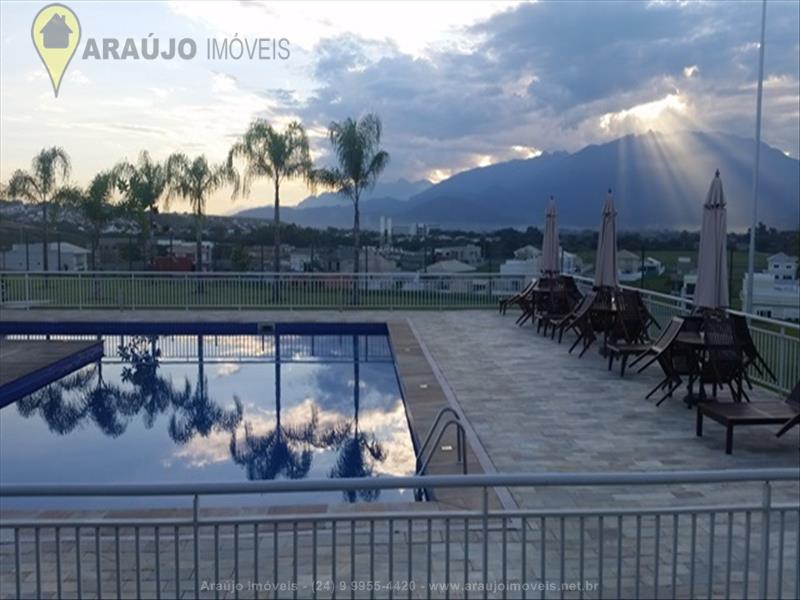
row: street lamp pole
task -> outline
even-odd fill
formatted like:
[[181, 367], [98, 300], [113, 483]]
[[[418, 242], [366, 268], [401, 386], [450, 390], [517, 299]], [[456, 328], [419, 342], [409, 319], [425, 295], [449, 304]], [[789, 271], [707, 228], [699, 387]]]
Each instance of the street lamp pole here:
[[748, 258], [747, 298], [745, 311], [751, 314], [753, 306], [755, 249], [755, 241], [757, 221], [757, 208], [759, 184], [759, 174], [761, 131], [762, 101], [763, 91], [765, 36], [766, 12], [767, 0], [762, 0], [762, 12], [761, 33], [759, 51], [759, 73], [757, 89], [755, 146], [755, 159], [753, 177], [752, 212]]

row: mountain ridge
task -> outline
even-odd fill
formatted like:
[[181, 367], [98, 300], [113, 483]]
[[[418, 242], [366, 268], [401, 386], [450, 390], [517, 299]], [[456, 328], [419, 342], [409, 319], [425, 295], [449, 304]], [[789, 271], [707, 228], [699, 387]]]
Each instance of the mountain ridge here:
[[[545, 206], [551, 194], [556, 198], [560, 225], [564, 227], [595, 228], [599, 222], [602, 202], [608, 187], [614, 192], [619, 227], [631, 229], [666, 228], [699, 228], [702, 204], [716, 168], [720, 169], [728, 205], [728, 226], [733, 230], [748, 227], [751, 217], [753, 140], [718, 132], [694, 132], [665, 134], [653, 132], [626, 136], [600, 144], [591, 144], [575, 152], [548, 152], [532, 159], [517, 159], [464, 171], [402, 199], [385, 194], [380, 183], [361, 206], [363, 227], [377, 228], [380, 216], [391, 217], [395, 224], [420, 222], [449, 229], [487, 229], [510, 226], [541, 225]], [[785, 226], [790, 219], [800, 220], [800, 162], [762, 142], [759, 203], [759, 220], [769, 225]], [[348, 199], [339, 197], [345, 202], [303, 202], [304, 208], [282, 207], [284, 218], [299, 225], [346, 227], [352, 226], [352, 211]], [[253, 216], [257, 208], [236, 213], [241, 216]], [[271, 207], [266, 206], [264, 216], [271, 217]]]

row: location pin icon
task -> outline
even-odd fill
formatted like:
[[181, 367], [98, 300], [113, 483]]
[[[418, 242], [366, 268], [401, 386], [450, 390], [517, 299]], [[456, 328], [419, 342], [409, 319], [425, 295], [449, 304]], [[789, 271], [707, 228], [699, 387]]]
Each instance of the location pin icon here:
[[45, 66], [51, 81], [56, 98], [67, 67], [76, 51], [81, 37], [81, 29], [79, 21], [75, 13], [67, 6], [55, 3], [47, 5], [38, 12], [34, 18], [31, 31], [32, 40], [38, 54]]

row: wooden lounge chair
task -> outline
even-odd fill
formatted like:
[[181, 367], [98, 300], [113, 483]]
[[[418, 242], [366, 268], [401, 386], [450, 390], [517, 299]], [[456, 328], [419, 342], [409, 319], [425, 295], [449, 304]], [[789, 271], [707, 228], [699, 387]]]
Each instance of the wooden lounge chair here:
[[640, 373], [657, 360], [658, 355], [666, 351], [680, 332], [685, 320], [679, 317], [673, 317], [666, 329], [662, 332], [661, 336], [631, 362], [630, 367], [634, 367], [641, 361], [647, 358], [651, 359], [637, 370]]
[[742, 403], [721, 402], [715, 401], [698, 403], [697, 410], [696, 435], [702, 437], [703, 429], [703, 418], [708, 417], [726, 427], [726, 441], [725, 450], [726, 454], [731, 454], [733, 447], [733, 429], [738, 426], [761, 425], [783, 425], [776, 435], [780, 437], [795, 425], [800, 424], [800, 380], [785, 401]]
[[499, 307], [499, 312], [504, 315], [507, 311], [508, 307], [512, 305], [517, 304], [524, 298], [529, 295], [536, 286], [538, 279], [534, 279], [526, 285], [523, 289], [508, 297], [500, 300]]

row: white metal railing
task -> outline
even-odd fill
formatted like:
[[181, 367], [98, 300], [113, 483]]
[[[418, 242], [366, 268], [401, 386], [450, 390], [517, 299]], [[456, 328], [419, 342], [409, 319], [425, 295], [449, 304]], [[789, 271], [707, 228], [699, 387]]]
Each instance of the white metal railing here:
[[[748, 374], [753, 382], [787, 394], [800, 380], [800, 324], [768, 318], [739, 311], [728, 309], [726, 313], [742, 316], [747, 318], [755, 345], [776, 376], [775, 381], [767, 373], [759, 373], [755, 368], [751, 368]], [[688, 299], [669, 295], [653, 291], [623, 285], [619, 287], [640, 292], [647, 307], [662, 327], [674, 316], [683, 316], [689, 314], [693, 308], [693, 302]], [[576, 276], [576, 280], [586, 288], [594, 283], [591, 278]]]
[[[35, 597], [172, 598], [185, 597], [349, 597], [533, 597], [548, 598], [657, 597], [797, 598], [800, 587], [800, 507], [790, 492], [790, 503], [775, 502], [772, 497], [795, 487], [800, 476], [796, 469], [631, 473], [562, 473], [272, 481], [240, 483], [112, 485], [0, 485], [1, 500], [31, 497], [183, 497], [187, 507], [154, 514], [143, 509], [122, 514], [72, 511], [49, 514], [44, 518], [14, 516], [0, 519], [2, 571], [0, 597]], [[416, 503], [384, 510], [346, 511], [313, 508], [291, 511], [237, 511], [232, 497], [282, 494], [419, 488], [478, 490], [476, 508], [459, 509]], [[516, 509], [494, 508], [493, 487], [536, 488], [539, 505], [547, 500], [546, 489], [612, 487], [607, 491], [639, 489], [643, 499], [654, 485], [656, 498], [682, 487], [715, 485], [735, 486], [738, 503], [687, 504], [676, 494], [667, 506], [564, 508], [557, 493], [549, 498], [558, 506]], [[201, 508], [201, 498], [230, 495], [229, 513]]]
[[478, 273], [460, 274], [384, 273], [227, 273], [103, 272], [0, 272], [0, 300], [6, 307], [93, 308], [114, 308], [129, 309], [162, 308], [188, 309], [199, 308], [289, 308], [293, 309], [312, 308], [471, 308], [493, 306], [499, 298], [518, 292], [525, 282], [525, 277]]

